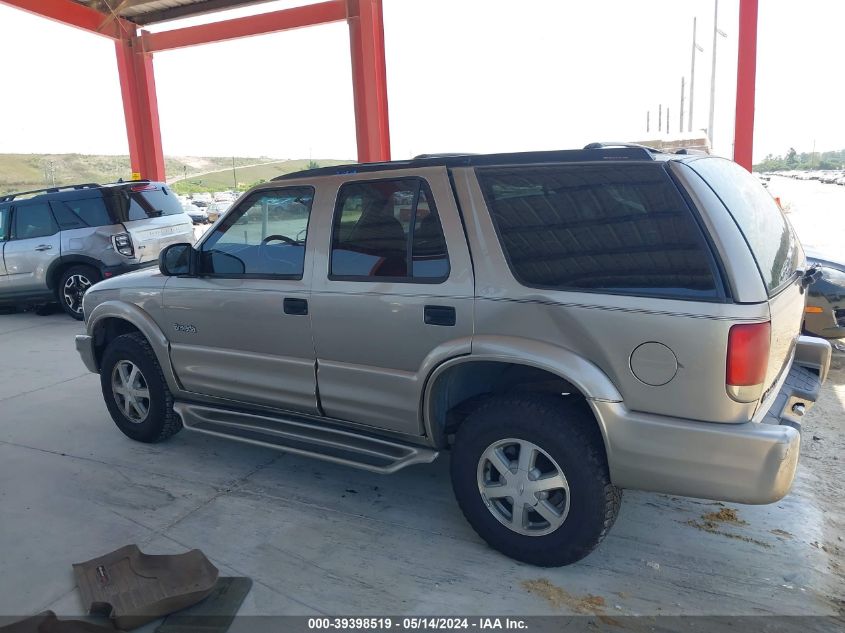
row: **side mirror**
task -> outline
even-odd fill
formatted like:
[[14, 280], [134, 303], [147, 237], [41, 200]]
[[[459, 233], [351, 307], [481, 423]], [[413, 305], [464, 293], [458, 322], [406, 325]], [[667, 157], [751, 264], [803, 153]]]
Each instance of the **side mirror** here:
[[194, 250], [191, 244], [187, 243], [176, 243], [168, 246], [159, 253], [159, 269], [162, 274], [166, 276], [175, 276], [188, 275], [192, 273], [192, 262]]

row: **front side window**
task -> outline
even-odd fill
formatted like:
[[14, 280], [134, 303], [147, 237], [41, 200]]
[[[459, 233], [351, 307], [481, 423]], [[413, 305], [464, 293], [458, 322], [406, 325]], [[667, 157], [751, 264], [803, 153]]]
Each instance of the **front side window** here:
[[508, 262], [516, 279], [527, 286], [621, 294], [707, 300], [720, 298], [713, 262], [701, 233], [685, 202], [662, 166], [634, 164], [586, 165], [585, 164], [477, 169], [477, 176]]
[[26, 239], [49, 236], [55, 234], [58, 230], [48, 202], [36, 203], [16, 206], [14, 216], [13, 239]]
[[392, 279], [397, 281], [436, 282], [445, 280], [449, 273], [449, 262], [444, 234], [430, 191], [422, 180], [414, 178], [350, 183], [342, 186], [339, 193], [333, 229], [330, 274], [331, 279], [346, 279], [363, 281]]
[[313, 200], [314, 190], [309, 187], [257, 191], [244, 200], [222, 223], [201, 246], [200, 274], [222, 276], [276, 276], [288, 278], [301, 278], [303, 274], [308, 221]]

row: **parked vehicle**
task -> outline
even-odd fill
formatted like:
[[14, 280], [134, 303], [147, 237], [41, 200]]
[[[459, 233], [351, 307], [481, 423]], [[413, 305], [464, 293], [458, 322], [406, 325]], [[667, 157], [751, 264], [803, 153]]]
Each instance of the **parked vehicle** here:
[[583, 150], [489, 155], [428, 156], [406, 161], [323, 168], [283, 176], [247, 192], [197, 244], [172, 245], [160, 254], [160, 268], [101, 283], [85, 296], [86, 331], [75, 342], [86, 367], [99, 374], [106, 406], [120, 431], [139, 442], [161, 442], [182, 428], [386, 473], [451, 452], [451, 478], [458, 503], [471, 525], [491, 546], [520, 561], [547, 566], [570, 564], [595, 549], [617, 518], [623, 487], [743, 503], [773, 503], [789, 491], [798, 461], [802, 417], [813, 404], [827, 374], [831, 351], [828, 341], [800, 335], [808, 282], [803, 248], [777, 205], [754, 177], [730, 161], [709, 156], [664, 154], [644, 147], [592, 144]]
[[228, 201], [217, 201], [209, 204], [207, 211], [209, 221], [216, 222], [218, 218], [226, 212], [232, 203]]
[[142, 267], [156, 264], [159, 251], [165, 246], [178, 242], [193, 242], [191, 220], [184, 213], [176, 195], [165, 184], [146, 181], [133, 181], [106, 185], [84, 184], [17, 193], [0, 196], [0, 305], [37, 305], [57, 301], [70, 316], [82, 320], [82, 297], [91, 286], [103, 279]]
[[188, 215], [194, 224], [207, 224], [209, 221], [209, 215], [207, 210], [197, 205], [190, 201], [188, 201], [182, 205], [184, 210]]
[[825, 254], [813, 252], [808, 256], [808, 263], [819, 267], [820, 279], [809, 288], [804, 320], [804, 331], [809, 334], [828, 339], [836, 339], [845, 338], [845, 262], [836, 260]]

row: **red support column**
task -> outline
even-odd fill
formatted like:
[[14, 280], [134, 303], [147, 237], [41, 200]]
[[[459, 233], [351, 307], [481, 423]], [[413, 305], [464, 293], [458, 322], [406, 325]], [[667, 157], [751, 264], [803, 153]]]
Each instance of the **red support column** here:
[[390, 160], [390, 146], [383, 22], [382, 0], [347, 0], [350, 38], [356, 132], [359, 162], [374, 162]]
[[166, 177], [162, 147], [152, 57], [152, 53], [144, 53], [141, 47], [141, 40], [137, 35], [129, 39], [116, 41], [116, 53], [121, 92], [123, 100], [132, 172], [144, 179], [164, 181]]
[[758, 0], [740, 0], [739, 20], [737, 83], [734, 152], [734, 161], [751, 172], [752, 166], [756, 76], [757, 44]]

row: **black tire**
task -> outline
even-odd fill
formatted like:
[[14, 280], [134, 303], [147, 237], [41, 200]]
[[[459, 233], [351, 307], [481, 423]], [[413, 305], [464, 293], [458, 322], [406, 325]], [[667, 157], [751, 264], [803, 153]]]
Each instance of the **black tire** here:
[[88, 288], [102, 279], [100, 272], [91, 266], [83, 265], [77, 265], [66, 269], [62, 274], [56, 289], [57, 300], [67, 314], [77, 320], [83, 320], [82, 303], [82, 297]]
[[[482, 401], [458, 428], [451, 456], [451, 476], [455, 496], [468, 522], [490, 546], [516, 560], [544, 567], [568, 565], [585, 557], [599, 544], [615, 521], [621, 504], [621, 489], [611, 484], [602, 438], [592, 415], [585, 403], [536, 393], [492, 396]], [[563, 523], [551, 532], [539, 535], [520, 534], [502, 523], [495, 513], [497, 505], [482, 497], [479, 471], [481, 458], [489, 446], [509, 438], [527, 441], [541, 449], [558, 464], [569, 487], [568, 494], [556, 493], [560, 499], [568, 499], [568, 514], [561, 513]], [[527, 514], [542, 525], [543, 518], [529, 509]], [[513, 521], [516, 515], [515, 502], [511, 500]]]
[[[173, 398], [156, 357], [149, 343], [141, 333], [131, 333], [119, 336], [109, 343], [103, 355], [100, 372], [101, 386], [106, 405], [113, 420], [119, 429], [128, 437], [134, 440], [146, 443], [160, 442], [177, 433], [182, 427], [181, 419], [173, 410]], [[137, 410], [130, 406], [129, 411], [138, 418], [133, 420], [125, 411], [121, 404], [125, 399], [114, 392], [112, 383], [118, 364], [126, 368], [126, 362], [138, 368], [141, 378], [134, 383], [142, 390], [145, 386], [148, 393], [146, 401], [146, 416], [142, 417]]]

